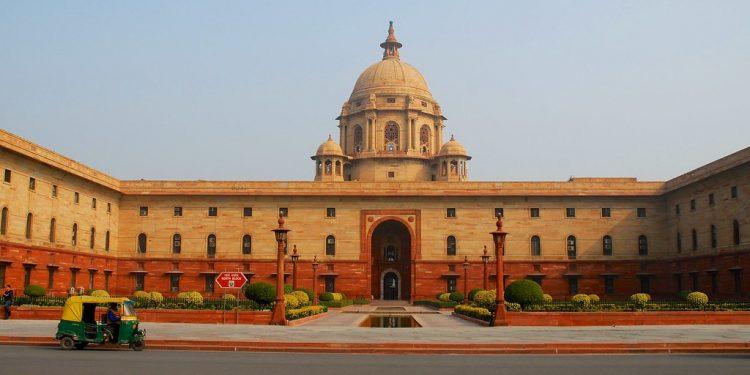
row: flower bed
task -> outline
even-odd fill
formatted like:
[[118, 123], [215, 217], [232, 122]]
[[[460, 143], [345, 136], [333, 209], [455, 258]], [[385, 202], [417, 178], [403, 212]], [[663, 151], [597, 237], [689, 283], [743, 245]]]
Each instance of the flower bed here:
[[439, 301], [441, 300], [436, 301], [430, 300], [419, 300], [414, 302], [415, 305], [420, 305], [429, 306], [437, 309], [444, 308], [452, 308], [458, 305], [458, 303], [454, 301]]
[[327, 312], [327, 306], [314, 305], [316, 306], [306, 306], [296, 309], [291, 309], [286, 311], [286, 316], [287, 320], [294, 320], [316, 315]]

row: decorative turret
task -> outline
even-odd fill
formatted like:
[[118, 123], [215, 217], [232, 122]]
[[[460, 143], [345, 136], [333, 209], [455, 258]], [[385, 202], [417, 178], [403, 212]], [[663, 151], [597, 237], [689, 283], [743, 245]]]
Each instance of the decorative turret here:
[[467, 161], [472, 158], [467, 154], [465, 147], [460, 143], [451, 134], [451, 139], [442, 146], [436, 158], [438, 162], [438, 174], [436, 179], [439, 181], [464, 181], [468, 180], [468, 165]]
[[316, 161], [316, 168], [315, 181], [344, 181], [344, 176], [343, 171], [344, 167], [344, 163], [347, 159], [338, 143], [335, 142], [329, 134], [328, 139], [319, 146], [315, 155], [310, 158]]
[[383, 59], [394, 58], [399, 59], [399, 54], [398, 49], [402, 47], [401, 43], [397, 41], [393, 25], [393, 21], [389, 22], [388, 36], [385, 42], [381, 43], [379, 47], [384, 48]]

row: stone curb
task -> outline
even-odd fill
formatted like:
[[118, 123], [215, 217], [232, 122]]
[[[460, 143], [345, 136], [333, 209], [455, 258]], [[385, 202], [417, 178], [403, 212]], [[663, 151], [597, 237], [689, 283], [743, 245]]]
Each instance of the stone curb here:
[[[194, 340], [147, 340], [147, 349], [162, 350], [271, 352], [324, 353], [365, 354], [535, 354], [650, 354], [658, 353], [665, 354], [692, 353], [750, 353], [750, 342], [724, 342], [700, 343], [680, 342], [658, 343], [526, 343], [470, 344], [455, 345], [444, 343], [337, 343], [303, 342], [241, 342], [208, 341]], [[1, 336], [0, 345], [39, 346], [53, 347], [58, 345], [57, 341], [51, 338], [31, 337]]]

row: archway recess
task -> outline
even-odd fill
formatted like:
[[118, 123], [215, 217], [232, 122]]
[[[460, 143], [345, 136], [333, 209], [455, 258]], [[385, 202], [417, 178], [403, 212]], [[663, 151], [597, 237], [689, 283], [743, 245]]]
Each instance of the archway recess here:
[[[411, 249], [412, 241], [410, 232], [406, 225], [397, 220], [386, 220], [377, 224], [371, 235], [371, 263], [372, 273], [371, 288], [374, 299], [391, 299], [410, 300], [411, 294], [411, 259], [412, 253]], [[393, 280], [387, 276], [396, 276], [397, 281], [395, 286], [388, 287], [385, 283]]]

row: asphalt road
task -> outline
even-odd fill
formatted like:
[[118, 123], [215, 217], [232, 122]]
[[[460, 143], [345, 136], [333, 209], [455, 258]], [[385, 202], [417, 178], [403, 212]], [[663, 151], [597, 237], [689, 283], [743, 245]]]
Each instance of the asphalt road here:
[[374, 355], [214, 352], [168, 351], [146, 350], [142, 352], [123, 350], [101, 350], [63, 351], [56, 348], [38, 347], [0, 346], [0, 374], [161, 374], [261, 374], [265, 375], [286, 374], [300, 375], [335, 374], [388, 374], [431, 375], [446, 374], [455, 375], [464, 373], [477, 374], [573, 374], [577, 375], [592, 374], [598, 375], [639, 374], [680, 375], [691, 374], [750, 374], [750, 355], [490, 355]]

